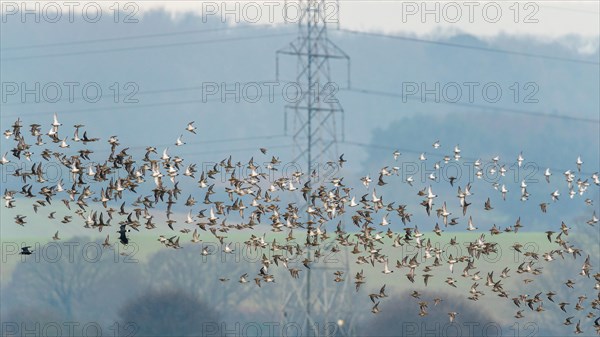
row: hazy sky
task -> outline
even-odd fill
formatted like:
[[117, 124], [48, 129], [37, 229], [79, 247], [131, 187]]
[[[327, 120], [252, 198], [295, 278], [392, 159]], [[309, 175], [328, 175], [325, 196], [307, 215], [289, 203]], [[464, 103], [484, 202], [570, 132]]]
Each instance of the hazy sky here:
[[[573, 35], [583, 37], [580, 48], [582, 52], [591, 52], [598, 47], [600, 5], [598, 1], [485, 1], [429, 1], [341, 0], [338, 13], [333, 4], [325, 6], [326, 15], [334, 25], [339, 22], [341, 27], [351, 29], [403, 33], [411, 33], [419, 35], [446, 35], [462, 32], [481, 37], [493, 37], [501, 34], [534, 36], [544, 39], [553, 39]], [[294, 23], [298, 6], [294, 1], [288, 1], [287, 5], [282, 1], [178, 1], [160, 2], [146, 1], [139, 3], [140, 13], [160, 8], [172, 13], [174, 18], [183, 13], [192, 12], [205, 17], [215, 17], [230, 21], [275, 24], [283, 23], [285, 17]]]

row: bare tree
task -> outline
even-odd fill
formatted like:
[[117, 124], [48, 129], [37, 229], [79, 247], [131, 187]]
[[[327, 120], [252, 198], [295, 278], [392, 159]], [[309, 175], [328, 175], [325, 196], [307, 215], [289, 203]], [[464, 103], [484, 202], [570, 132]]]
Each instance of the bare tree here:
[[119, 311], [119, 319], [126, 324], [135, 324], [134, 336], [202, 336], [209, 335], [214, 336], [218, 335], [220, 324], [218, 312], [210, 306], [191, 293], [175, 289], [159, 291], [150, 291], [126, 303]]
[[7, 303], [16, 307], [29, 307], [48, 308], [64, 319], [80, 319], [87, 314], [94, 315], [107, 309], [97, 305], [121, 300], [128, 294], [134, 294], [135, 285], [130, 282], [134, 273], [129, 269], [140, 265], [133, 263], [127, 263], [126, 258], [110, 250], [104, 250], [99, 242], [90, 242], [89, 239], [78, 237], [57, 245], [57, 254], [49, 253], [50, 249], [46, 250], [42, 249], [34, 253], [42, 256], [28, 256], [24, 262], [18, 264], [13, 273], [11, 281], [7, 286], [4, 293], [9, 294], [10, 299]]

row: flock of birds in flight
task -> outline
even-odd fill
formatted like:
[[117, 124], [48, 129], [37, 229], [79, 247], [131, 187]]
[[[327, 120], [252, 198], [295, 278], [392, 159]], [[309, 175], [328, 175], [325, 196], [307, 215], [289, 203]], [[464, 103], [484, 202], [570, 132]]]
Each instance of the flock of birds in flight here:
[[[226, 240], [226, 232], [251, 230], [260, 224], [269, 224], [271, 231], [288, 233], [283, 239], [267, 242], [264, 235], [251, 234], [245, 245], [249, 248], [270, 250], [273, 254], [268, 257], [264, 254], [254, 282], [258, 286], [276, 281], [272, 271], [274, 267], [284, 267], [296, 279], [326, 253], [339, 253], [346, 246], [358, 264], [381, 266], [383, 275], [405, 270], [405, 276], [411, 284], [421, 280], [426, 286], [439, 277], [434, 271], [447, 268], [449, 275], [444, 282], [453, 289], [462, 282], [457, 275], [472, 283], [467, 296], [469, 300], [476, 301], [489, 292], [513, 302], [517, 309], [515, 319], [523, 318], [526, 310], [539, 313], [554, 304], [567, 315], [563, 325], [575, 325], [575, 333], [582, 333], [581, 319], [575, 320], [571, 310], [582, 311], [589, 310], [584, 319], [592, 320], [596, 333], [600, 334], [600, 273], [593, 274], [589, 254], [582, 262], [578, 278], [595, 278], [593, 289], [596, 293], [587, 304], [587, 295], [579, 295], [575, 304], [554, 299], [564, 291], [555, 289], [533, 295], [509, 293], [502, 283], [513, 274], [508, 267], [482, 275], [477, 269], [482, 256], [497, 253], [497, 243], [488, 240], [484, 232], [472, 242], [465, 243], [468, 255], [453, 256], [434, 246], [417, 225], [410, 225], [413, 215], [407, 206], [385, 202], [374, 186], [381, 187], [400, 171], [398, 166], [381, 167], [376, 184], [368, 175], [360, 180], [369, 192], [357, 198], [355, 189], [344, 185], [343, 177], [335, 177], [316, 185], [317, 173], [293, 172], [290, 177], [283, 177], [269, 181], [267, 173], [262, 173], [252, 157], [247, 163], [233, 163], [230, 156], [199, 174], [195, 164], [185, 162], [184, 158], [170, 154], [167, 147], [160, 156], [156, 147], [147, 146], [145, 155], [138, 160], [128, 153], [129, 148], [121, 147], [117, 136], [109, 137], [110, 154], [99, 163], [92, 162], [87, 144], [99, 142], [99, 138], [89, 137], [84, 125], [75, 125], [72, 137], [60, 134], [62, 125], [55, 113], [49, 132], [43, 133], [41, 124], [30, 124], [29, 133], [36, 142], [28, 143], [20, 118], [4, 134], [5, 138], [14, 140], [14, 147], [3, 155], [0, 164], [6, 165], [17, 159], [33, 163], [29, 170], [19, 166], [12, 175], [23, 182], [20, 190], [5, 189], [3, 197], [5, 208], [16, 208], [18, 193], [31, 200], [35, 213], [46, 207], [50, 208], [48, 219], [54, 219], [59, 207], [69, 214], [59, 220], [64, 224], [80, 220], [84, 228], [100, 231], [118, 221], [118, 241], [127, 246], [131, 229], [164, 230], [178, 231], [191, 237], [192, 244], [202, 242], [200, 233], [207, 232], [219, 241], [224, 253], [234, 253], [234, 248]], [[563, 221], [556, 229], [546, 231], [546, 237], [553, 248], [540, 254], [527, 251], [515, 272], [526, 277], [523, 281], [527, 285], [542, 273], [541, 261], [582, 257], [582, 249], [569, 242], [567, 238], [572, 228]], [[435, 214], [444, 227], [459, 225], [460, 216], [454, 216], [445, 200], [436, 206], [437, 196], [430, 185], [417, 192], [427, 216]], [[578, 177], [583, 161], [578, 157], [575, 163], [578, 169], [564, 172], [569, 196], [584, 195], [590, 185], [600, 186], [599, 174], [595, 173], [590, 177]], [[193, 192], [183, 201], [188, 213], [181, 227], [172, 208], [181, 200], [179, 182], [185, 179], [184, 185], [194, 180], [205, 195], [200, 208]], [[473, 188], [470, 182], [457, 188], [459, 211], [466, 220], [466, 231], [478, 231], [469, 209]], [[51, 186], [44, 174], [43, 163], [54, 159], [68, 170], [72, 184], [68, 187], [61, 179]], [[382, 247], [398, 248], [408, 244], [418, 250], [414, 256], [406, 256], [392, 265]], [[524, 227], [519, 217], [513, 225], [502, 228], [494, 224], [489, 230], [491, 236], [517, 232]], [[223, 192], [228, 196], [228, 201], [211, 200], [221, 173], [228, 175]], [[369, 295], [374, 315], [380, 312], [380, 301], [388, 296], [384, 284], [378, 292]], [[160, 235], [158, 239], [165, 247], [181, 249], [180, 235]], [[422, 301], [420, 292], [413, 290], [412, 295], [418, 302], [420, 316], [428, 315], [428, 302]], [[559, 200], [560, 192], [555, 189], [539, 207], [544, 214], [551, 203]], [[505, 175], [506, 169], [495, 156], [489, 172]], [[563, 287], [584, 292], [584, 287], [574, 287], [580, 281], [574, 277], [564, 280]], [[357, 292], [367, 280], [362, 269], [353, 277]], [[159, 204], [164, 204], [166, 217], [163, 224], [152, 214]], [[452, 154], [443, 158], [444, 163], [461, 160], [461, 151], [457, 145]], [[349, 232], [340, 217], [350, 212], [351, 223], [357, 230]], [[392, 231], [393, 213], [405, 225], [400, 231]], [[500, 192], [504, 201], [509, 191], [504, 184], [494, 183], [494, 189]], [[520, 186], [520, 200], [527, 201], [530, 195], [523, 180]], [[275, 171], [280, 160], [273, 156], [265, 169]], [[14, 218], [17, 225], [26, 226], [27, 215], [17, 214]], [[343, 271], [335, 271], [334, 282], [343, 282], [347, 276]], [[141, 195], [140, 191], [148, 180], [152, 189], [150, 195]], [[484, 175], [482, 161], [474, 162], [478, 177]], [[598, 221], [595, 210], [586, 224], [594, 227]], [[195, 122], [190, 122], [183, 131], [196, 134]], [[239, 283], [250, 283], [252, 278], [245, 273], [239, 277]], [[239, 212], [240, 222], [227, 221], [227, 216]], [[432, 232], [438, 237], [442, 236], [442, 229], [437, 222]], [[482, 207], [487, 211], [494, 209], [489, 197]], [[35, 161], [33, 147], [39, 147], [41, 160]], [[185, 145], [183, 134], [173, 144], [178, 147]], [[34, 254], [30, 247], [22, 247], [21, 255]], [[245, 178], [235, 174], [245, 168], [250, 172]], [[543, 174], [549, 184], [552, 174], [547, 168]], [[104, 248], [112, 245], [109, 233], [104, 241]], [[336, 162], [341, 168], [346, 161], [343, 154]], [[524, 245], [516, 243], [511, 247], [520, 253]], [[414, 178], [409, 175], [404, 182], [413, 187]], [[334, 234], [328, 232], [327, 226], [336, 222]], [[214, 254], [206, 247], [201, 249], [201, 255]], [[451, 323], [460, 313], [448, 312]], [[520, 153], [516, 162], [520, 167], [525, 159]], [[56, 150], [46, 149], [47, 142], [56, 145]], [[72, 143], [82, 144], [77, 151], [70, 147]], [[395, 150], [392, 155], [395, 162], [401, 154]], [[449, 244], [455, 246], [461, 244], [451, 237]], [[453, 187], [457, 179], [450, 176], [449, 182]], [[443, 300], [435, 297], [432, 304], [437, 305]], [[593, 201], [586, 197], [585, 203], [593, 207]], [[296, 241], [296, 232], [301, 232], [300, 243]], [[437, 150], [441, 145], [437, 140], [432, 147]], [[58, 230], [51, 239], [60, 240]], [[267, 155], [267, 149], [260, 148], [261, 155]], [[437, 169], [443, 164], [437, 161], [433, 167]], [[425, 153], [418, 160], [427, 161]], [[128, 194], [132, 201], [127, 205]], [[306, 203], [306, 208], [297, 206]]]

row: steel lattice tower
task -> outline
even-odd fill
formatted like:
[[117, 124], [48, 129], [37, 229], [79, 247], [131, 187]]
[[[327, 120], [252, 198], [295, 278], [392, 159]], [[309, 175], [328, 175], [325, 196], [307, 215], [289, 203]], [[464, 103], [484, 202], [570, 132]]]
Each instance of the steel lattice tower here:
[[[349, 70], [350, 58], [329, 39], [327, 33], [328, 23], [338, 22], [337, 17], [332, 21], [332, 14], [337, 15], [338, 1], [316, 0], [298, 0], [298, 4], [302, 10], [298, 23], [299, 36], [287, 46], [277, 52], [277, 79], [281, 81], [279, 68], [280, 56], [295, 56], [297, 60], [296, 78], [292, 81], [301, 92], [301, 97], [285, 105], [285, 132], [288, 136], [290, 116], [293, 121], [291, 134], [294, 144], [294, 162], [306, 167], [308, 176], [315, 170], [319, 173], [325, 168], [324, 164], [329, 161], [337, 162], [339, 155], [337, 145], [338, 138], [343, 138], [344, 110], [335, 96], [339, 87], [333, 79], [329, 60], [336, 59], [346, 62]], [[332, 336], [334, 328], [338, 336], [351, 336], [354, 331], [353, 318], [350, 302], [353, 291], [350, 284], [351, 278], [348, 263], [349, 259], [347, 247], [341, 247], [341, 252], [337, 254], [341, 261], [334, 265], [316, 263], [305, 271], [305, 282], [291, 282], [294, 286], [285, 302], [285, 318], [289, 323], [303, 324], [303, 336], [322, 335]], [[344, 281], [339, 284], [333, 283], [333, 272], [336, 270], [344, 271]], [[332, 247], [322, 247], [322, 251], [327, 251]], [[308, 258], [312, 257], [308, 246]]]

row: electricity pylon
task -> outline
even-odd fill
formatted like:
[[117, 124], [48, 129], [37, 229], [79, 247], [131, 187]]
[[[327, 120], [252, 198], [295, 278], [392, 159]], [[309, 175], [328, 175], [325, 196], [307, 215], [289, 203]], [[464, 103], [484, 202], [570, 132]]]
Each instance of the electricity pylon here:
[[[291, 81], [297, 89], [298, 97], [285, 105], [285, 132], [288, 136], [289, 113], [293, 115], [293, 127], [291, 134], [294, 144], [295, 162], [306, 167], [309, 177], [315, 170], [318, 174], [325, 168], [324, 163], [330, 161], [336, 162], [339, 156], [337, 142], [340, 137], [343, 141], [344, 110], [335, 96], [340, 86], [332, 78], [332, 72], [329, 61], [333, 59], [345, 61], [349, 70], [350, 58], [328, 38], [327, 32], [328, 24], [339, 22], [337, 1], [317, 0], [301, 0], [297, 2], [302, 10], [298, 24], [299, 36], [287, 46], [277, 52], [277, 79], [280, 80], [279, 56], [295, 56], [297, 60], [297, 70], [295, 79]], [[354, 329], [350, 299], [353, 294], [350, 284], [348, 249], [344, 246], [335, 256], [341, 260], [336, 264], [323, 263], [323, 258], [305, 270], [305, 282], [292, 282], [294, 287], [286, 300], [284, 317], [289, 323], [304, 324], [302, 336], [336, 335], [341, 336], [352, 336]], [[335, 270], [343, 271], [344, 281], [335, 284], [333, 274]], [[329, 251], [332, 247], [320, 247], [325, 251]], [[310, 247], [307, 247], [309, 260], [311, 257]], [[314, 182], [314, 178], [309, 178], [309, 185]]]

